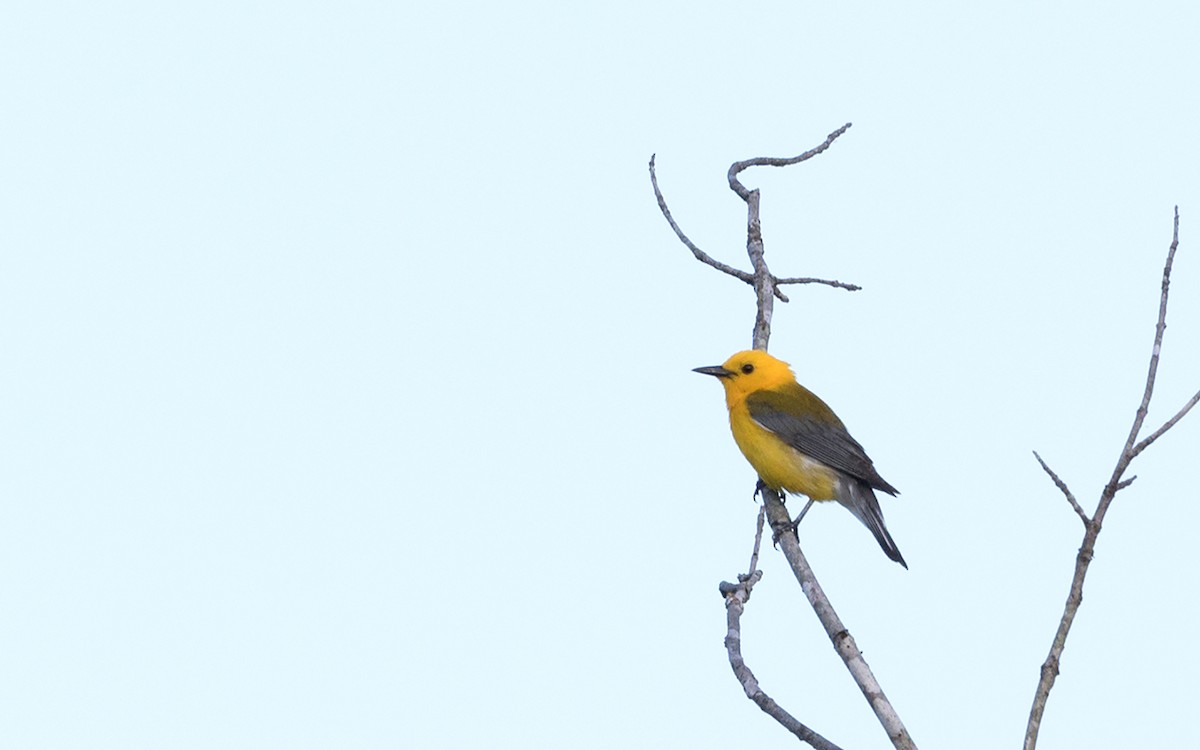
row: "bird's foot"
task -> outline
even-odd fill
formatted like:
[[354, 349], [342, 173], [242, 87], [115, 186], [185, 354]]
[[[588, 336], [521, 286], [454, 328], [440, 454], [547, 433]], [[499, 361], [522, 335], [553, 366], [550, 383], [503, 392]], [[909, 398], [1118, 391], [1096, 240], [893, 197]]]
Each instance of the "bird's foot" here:
[[795, 525], [793, 523], [785, 522], [778, 524], [772, 524], [772, 543], [775, 548], [778, 548], [779, 543], [786, 533], [797, 537]]
[[795, 530], [814, 503], [814, 500], [809, 499], [803, 510], [798, 515], [791, 523], [792, 529]]
[[783, 523], [776, 525], [772, 524], [773, 538], [773, 545], [777, 547], [780, 540], [785, 533], [790, 533], [795, 536], [798, 542], [798, 526], [808, 511], [812, 506], [814, 501], [810, 499], [804, 508], [795, 519], [787, 523]]
[[[769, 488], [761, 478], [757, 480], [755, 491], [752, 498], [756, 500]], [[786, 493], [781, 489], [775, 491], [781, 502], [786, 502]]]

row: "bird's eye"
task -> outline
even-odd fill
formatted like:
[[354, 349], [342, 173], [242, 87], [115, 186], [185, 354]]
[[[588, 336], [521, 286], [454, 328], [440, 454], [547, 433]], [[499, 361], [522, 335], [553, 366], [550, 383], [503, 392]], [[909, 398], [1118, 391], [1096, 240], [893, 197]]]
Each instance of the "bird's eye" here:
[[754, 366], [751, 364], [744, 364], [741, 368], [741, 372], [746, 375], [751, 374], [754, 370]]

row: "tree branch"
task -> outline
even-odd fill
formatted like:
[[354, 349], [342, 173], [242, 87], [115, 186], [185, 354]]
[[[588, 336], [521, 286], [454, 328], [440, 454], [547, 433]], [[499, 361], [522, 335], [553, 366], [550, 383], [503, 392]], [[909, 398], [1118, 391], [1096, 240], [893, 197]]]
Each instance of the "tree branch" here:
[[[1154, 387], [1165, 329], [1171, 270], [1178, 245], [1178, 231], [1179, 221], [1178, 208], [1176, 205], [1174, 215], [1173, 239], [1169, 247], [1162, 278], [1159, 313], [1155, 330], [1155, 336], [1142, 400], [1135, 414], [1135, 418], [1128, 437], [1107, 487], [1115, 487], [1128, 465], [1137, 454], [1134, 450], [1136, 440], [1147, 414]], [[1157, 435], [1152, 435], [1151, 438], [1157, 439]]]
[[753, 276], [749, 273], [717, 261], [702, 250], [689, 239], [674, 220], [667, 206], [663, 195], [657, 182], [655, 161], [657, 155], [652, 155], [649, 165], [652, 186], [661, 212], [677, 236], [691, 251], [696, 258], [702, 262], [747, 283], [753, 283]]
[[[1108, 509], [1119, 491], [1129, 486], [1136, 477], [1123, 478], [1133, 459], [1143, 450], [1178, 422], [1200, 399], [1200, 392], [1163, 426], [1141, 442], [1137, 442], [1152, 396], [1165, 327], [1171, 269], [1178, 244], [1179, 212], [1175, 207], [1173, 237], [1168, 253], [1162, 279], [1159, 312], [1144, 392], [1128, 437], [1117, 460], [1112, 476], [1104, 488], [1091, 519], [1087, 520], [1076, 502], [1071, 503], [1085, 520], [1085, 534], [1078, 553], [1066, 605], [1047, 657], [1042, 665], [1028, 722], [1024, 743], [1025, 750], [1035, 750], [1040, 726], [1049, 694], [1059, 673], [1061, 658], [1069, 632], [1082, 601], [1082, 591], [1088, 568], [1094, 556], [1095, 545]], [[1042, 466], [1065, 493], [1065, 486], [1042, 462]]]
[[[903, 750], [916, 750], [916, 746], [867, 665], [853, 639], [828, 600], [800, 549], [790, 517], [778, 493], [764, 487], [763, 494], [765, 511], [787, 560], [831, 641], [896, 748]], [[848, 123], [829, 135], [822, 145], [791, 159], [758, 158], [734, 163], [728, 173], [730, 187], [747, 202], [747, 251], [753, 267], [751, 278], [757, 296], [756, 319], [752, 337], [754, 348], [766, 351], [768, 346], [774, 299], [787, 299], [778, 292], [778, 285], [784, 283], [819, 283], [852, 290], [859, 289], [854, 285], [808, 278], [780, 279], [772, 274], [766, 262], [761, 231], [759, 190], [747, 190], [736, 176], [751, 165], [786, 166], [804, 161], [824, 151], [850, 127]], [[813, 741], [829, 742], [813, 732], [811, 737], [801, 732], [812, 732], [784, 711], [761, 691], [753, 675], [742, 659], [740, 648], [740, 618], [751, 589], [762, 574], [755, 569], [762, 528], [761, 509], [750, 573], [739, 577], [739, 584], [722, 583], [721, 592], [726, 597], [728, 629], [726, 645], [732, 667], [748, 697], [793, 733], [816, 747], [833, 747]], [[656, 182], [652, 158], [651, 176], [661, 209], [676, 232], [699, 260], [719, 268], [683, 237], [670, 217]], [[744, 281], [741, 275], [731, 273]]]
[[762, 572], [756, 568], [764, 526], [765, 506], [760, 506], [754, 543], [749, 572], [738, 576], [739, 582], [735, 584], [722, 582], [720, 590], [726, 601], [727, 613], [727, 633], [725, 644], [732, 669], [747, 697], [799, 739], [808, 743], [818, 750], [840, 750], [842, 749], [802, 723], [781, 707], [761, 689], [756, 677], [746, 664], [741, 652], [740, 620], [753, 587], [762, 578]]
[[1072, 507], [1085, 525], [1089, 524], [1090, 520], [1067, 486], [1049, 466], [1044, 461], [1036, 451], [1033, 451], [1034, 456], [1055, 484], [1064, 494]]
[[1133, 454], [1135, 457], [1172, 427], [1186, 415], [1200, 400], [1200, 391], [1198, 391], [1182, 408], [1161, 427], [1149, 436], [1138, 443], [1133, 450]]
[[777, 493], [767, 487], [763, 492], [767, 516], [781, 548], [795, 576], [837, 652], [841, 658], [897, 750], [916, 750], [916, 746], [864, 659], [853, 638], [838, 616], [822, 589], [799, 546], [798, 538], [786, 507]]
[[820, 145], [795, 157], [786, 158], [764, 157], [759, 157], [737, 162], [730, 166], [727, 176], [731, 188], [746, 201], [750, 201], [750, 191], [736, 178], [739, 173], [752, 166], [771, 166], [780, 167], [793, 165], [809, 159], [827, 150], [837, 138], [843, 134], [851, 127], [852, 123], [848, 123], [829, 134], [824, 142]]
[[[757, 272], [750, 273], [723, 263], [711, 257], [690, 240], [671, 215], [657, 181], [656, 170], [656, 155], [652, 155], [649, 164], [651, 183], [661, 212], [676, 235], [689, 249], [698, 260], [748, 284], [756, 285]], [[734, 163], [727, 174], [732, 189], [746, 201], [757, 200], [757, 191], [748, 191], [735, 176], [749, 166], [786, 166], [804, 161], [823, 152], [850, 127], [852, 123], [848, 123], [829, 135], [823, 144], [796, 157], [786, 158], [761, 157]], [[818, 279], [810, 277], [780, 278], [771, 276], [770, 292], [773, 296], [786, 303], [790, 300], [778, 287], [785, 284], [818, 284], [853, 291], [861, 290], [860, 286], [833, 280]], [[761, 234], [758, 241], [761, 247]], [[757, 216], [757, 207], [753, 210]]]
[[[915, 750], [915, 746], [862, 657], [848, 631], [841, 622], [802, 553], [794, 534], [784, 534], [781, 547], [801, 587], [839, 654], [896, 747], [902, 750]], [[823, 144], [792, 159], [761, 158], [738, 162], [731, 166], [728, 175], [730, 187], [747, 202], [747, 251], [752, 263], [757, 301], [757, 313], [752, 339], [754, 348], [765, 351], [768, 347], [777, 279], [772, 275], [766, 262], [760, 222], [760, 194], [758, 190], [747, 190], [737, 179], [737, 174], [748, 167], [760, 165], [781, 166], [798, 163], [824, 151], [851, 125], [847, 124], [829, 135]], [[763, 495], [769, 521], [776, 532], [785, 524], [792, 529], [791, 520], [778, 494], [766, 487]]]
[[849, 291], [859, 291], [862, 287], [858, 285], [832, 280], [827, 280], [808, 277], [782, 278], [777, 277], [775, 281], [777, 285], [794, 284], [818, 284], [827, 285], [832, 287], [845, 289]]

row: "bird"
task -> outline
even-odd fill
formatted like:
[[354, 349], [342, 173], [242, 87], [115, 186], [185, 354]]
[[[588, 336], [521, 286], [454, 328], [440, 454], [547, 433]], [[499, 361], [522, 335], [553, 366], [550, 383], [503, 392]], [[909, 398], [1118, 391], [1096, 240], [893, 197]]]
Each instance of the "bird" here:
[[836, 500], [868, 528], [887, 556], [907, 569], [907, 564], [887, 529], [875, 489], [896, 497], [900, 492], [880, 476], [862, 446], [852, 437], [841, 420], [825, 402], [797, 382], [789, 365], [764, 351], [750, 350], [736, 353], [721, 365], [694, 368], [695, 372], [715, 376], [724, 388], [732, 432], [738, 447], [758, 474], [761, 484], [776, 491], [804, 494], [812, 501]]

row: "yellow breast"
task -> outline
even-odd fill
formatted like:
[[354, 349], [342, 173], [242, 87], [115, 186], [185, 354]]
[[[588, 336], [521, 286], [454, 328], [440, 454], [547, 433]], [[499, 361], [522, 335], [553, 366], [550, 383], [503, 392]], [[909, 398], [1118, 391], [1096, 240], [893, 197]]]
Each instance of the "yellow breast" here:
[[797, 451], [774, 434], [758, 425], [752, 418], [743, 402], [730, 405], [730, 422], [734, 437], [741, 451], [757, 472], [760, 478], [771, 488], [805, 495], [814, 500], [836, 500], [836, 473], [825, 465]]

